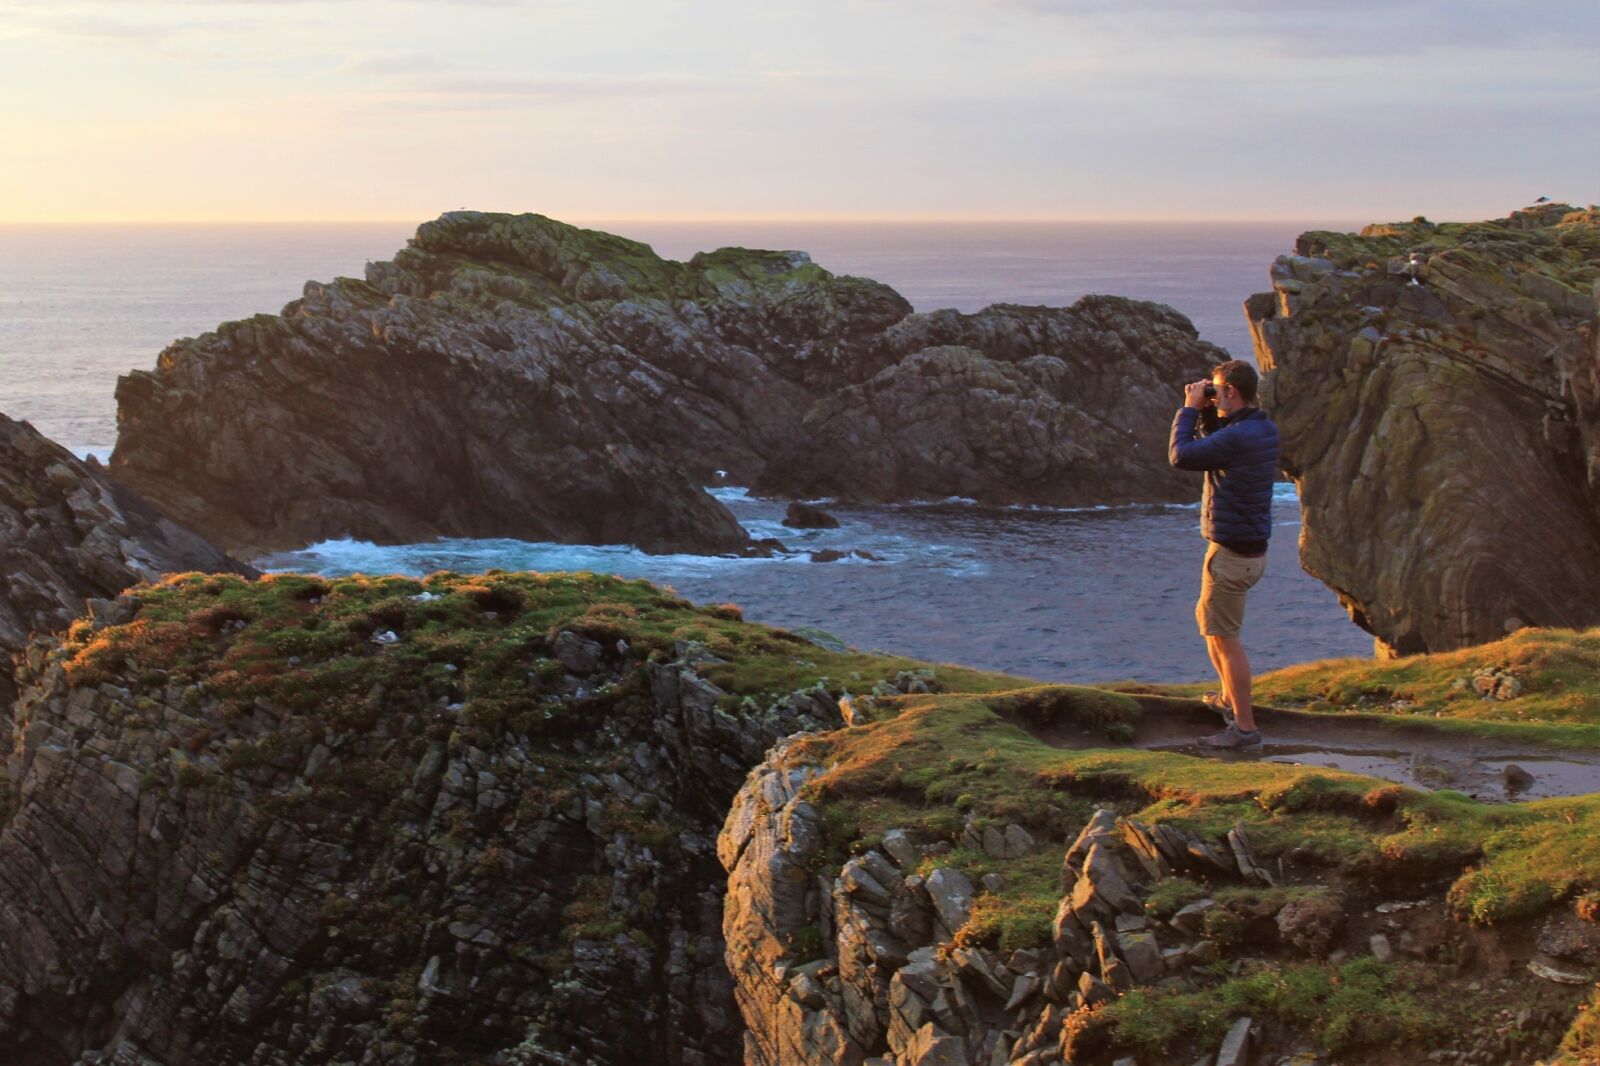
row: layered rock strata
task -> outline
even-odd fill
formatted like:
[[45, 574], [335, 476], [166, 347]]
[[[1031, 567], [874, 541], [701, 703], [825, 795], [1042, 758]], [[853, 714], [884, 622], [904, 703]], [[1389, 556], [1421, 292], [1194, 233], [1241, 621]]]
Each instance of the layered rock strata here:
[[729, 551], [747, 542], [728, 512], [699, 488], [723, 479], [777, 495], [829, 494], [874, 501], [965, 495], [991, 502], [1061, 503], [1189, 499], [1194, 485], [1165, 466], [1162, 436], [1179, 384], [1226, 356], [1168, 307], [1091, 297], [1068, 309], [997, 306], [975, 315], [917, 313], [887, 285], [825, 272], [802, 253], [723, 249], [680, 263], [660, 259], [646, 245], [537, 217], [455, 212], [424, 225], [393, 261], [369, 265], [365, 279], [312, 284], [278, 316], [263, 315], [169, 347], [153, 372], [132, 372], [120, 382], [115, 476], [231, 549], [251, 553], [345, 535], [390, 542], [454, 535], [634, 543], [651, 550]]
[[1229, 356], [1198, 339], [1188, 319], [1164, 306], [1108, 296], [1090, 296], [1065, 309], [997, 305], [973, 315], [944, 311], [909, 316], [888, 330], [885, 339], [896, 360], [866, 380], [820, 398], [807, 413], [799, 436], [756, 480], [758, 490], [776, 494], [880, 500], [958, 496], [989, 504], [1076, 505], [1193, 498], [1193, 480], [1162, 466], [1176, 388]]
[[83, 462], [27, 425], [0, 414], [0, 727], [9, 722], [9, 707], [15, 695], [10, 663], [32, 634], [57, 632], [82, 613], [86, 600], [109, 600], [136, 582], [158, 579], [163, 573], [196, 570], [250, 572], [198, 536], [170, 521], [130, 491], [114, 483], [98, 464]]
[[[724, 923], [729, 968], [745, 1022], [745, 1066], [886, 1063], [896, 1066], [1076, 1062], [1106, 1050], [1084, 1027], [1096, 1008], [1137, 987], [1180, 985], [1185, 971], [1217, 961], [1217, 945], [1203, 935], [1214, 900], [1198, 899], [1160, 922], [1148, 916], [1145, 905], [1150, 886], [1177, 873], [1258, 886], [1277, 883], [1267, 867], [1255, 862], [1242, 824], [1215, 843], [1166, 825], [1148, 825], [1098, 809], [1061, 855], [1061, 896], [1049, 946], [1003, 951], [962, 941], [979, 896], [989, 889], [940, 859], [951, 850], [918, 842], [903, 829], [884, 833], [881, 846], [853, 857], [829, 877], [821, 811], [805, 797], [804, 785], [823, 772], [782, 746], [749, 779], [736, 798], [717, 847], [729, 877]], [[969, 821], [961, 845], [994, 859], [1021, 859], [1041, 848], [1021, 825], [980, 830]], [[1292, 934], [1322, 951], [1341, 919], [1324, 905], [1311, 917], [1287, 916]]]
[[[647, 1046], [653, 1062], [707, 1064], [737, 1061], [740, 1025], [722, 960], [716, 832], [738, 781], [780, 735], [839, 725], [837, 699], [821, 686], [743, 705], [704, 676], [724, 663], [701, 644], [630, 644], [594, 613], [550, 633], [529, 626], [546, 578], [481, 583], [441, 576], [428, 583], [187, 578], [130, 596], [120, 624], [79, 627], [65, 643], [36, 642], [27, 655], [9, 786], [0, 810], [0, 1060], [20, 1066], [105, 1062], [143, 1066], [230, 1063], [633, 1063]], [[653, 596], [629, 601], [694, 623], [695, 613]], [[634, 586], [601, 581], [596, 593], [616, 597]]]
[[1579, 626], [1600, 621], [1600, 281], [1600, 212], [1551, 203], [1483, 223], [1435, 225], [1426, 221], [1367, 227], [1360, 235], [1308, 232], [1272, 268], [1273, 290], [1246, 303], [1258, 361], [1266, 373], [1264, 399], [1282, 431], [1284, 468], [1297, 482], [1304, 514], [1300, 541], [1302, 565], [1335, 589], [1356, 622], [1376, 635], [1380, 650], [1401, 653], [1449, 649], [1497, 638], [1523, 625]]

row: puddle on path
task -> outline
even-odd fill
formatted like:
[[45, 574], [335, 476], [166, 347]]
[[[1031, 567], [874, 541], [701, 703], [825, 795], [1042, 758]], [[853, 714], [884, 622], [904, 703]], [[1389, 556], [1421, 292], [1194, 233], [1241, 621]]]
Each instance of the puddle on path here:
[[[1323, 767], [1369, 776], [1425, 790], [1454, 789], [1483, 802], [1520, 801], [1600, 792], [1600, 752], [1564, 749], [1492, 738], [1474, 738], [1432, 729], [1420, 723], [1384, 728], [1369, 722], [1282, 710], [1263, 710], [1258, 717], [1266, 739], [1259, 753], [1219, 752], [1196, 745], [1198, 736], [1221, 728], [1221, 717], [1193, 702], [1149, 699], [1136, 696], [1146, 709], [1132, 747], [1203, 757], [1262, 761]], [[1105, 740], [1074, 730], [1018, 724], [1054, 747], [1106, 747]]]

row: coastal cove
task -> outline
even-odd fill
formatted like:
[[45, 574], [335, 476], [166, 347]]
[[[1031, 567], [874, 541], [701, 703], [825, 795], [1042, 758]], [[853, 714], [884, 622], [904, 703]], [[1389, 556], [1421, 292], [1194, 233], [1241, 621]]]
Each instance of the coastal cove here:
[[[978, 507], [961, 501], [900, 506], [823, 504], [842, 523], [838, 529], [801, 531], [781, 525], [785, 505], [735, 488], [712, 490], [755, 538], [778, 538], [794, 552], [772, 558], [648, 554], [618, 546], [539, 544], [508, 540], [452, 540], [394, 547], [339, 540], [255, 560], [262, 569], [335, 575], [488, 570], [590, 571], [651, 580], [699, 603], [736, 602], [749, 619], [788, 628], [816, 627], [853, 646], [1055, 681], [1089, 683], [1120, 679], [1173, 683], [1205, 677], [1204, 647], [1194, 635], [1193, 610], [1201, 551], [1197, 505], [1141, 505], [1074, 509]], [[1251, 598], [1251, 655], [1262, 671], [1322, 658], [1371, 655], [1371, 637], [1351, 624], [1330, 591], [1300, 568], [1295, 555], [1300, 509], [1292, 485], [1284, 483], [1274, 497], [1274, 531], [1267, 574]], [[813, 562], [812, 551], [865, 551], [876, 557]]]
[[[1293, 487], [1258, 478], [1276, 580], [1252, 599], [1253, 697], [1267, 741], [1251, 752], [1201, 750], [1218, 710], [1186, 662], [1199, 528], [1193, 481], [1167, 463], [1172, 381], [1227, 354], [1171, 307], [1114, 296], [925, 314], [883, 283], [828, 272], [801, 253], [726, 249], [674, 263], [638, 243], [534, 215], [448, 212], [365, 278], [307, 284], [303, 300], [174, 345], [117, 381], [118, 444], [107, 465], [79, 458], [25, 423], [0, 417], [0, 647], [16, 655], [0, 711], [12, 740], [0, 797], [0, 1059], [23, 1066], [611, 1066], [651, 1049], [674, 1066], [1190, 1066], [1330, 1066], [1591, 1066], [1600, 1047], [1600, 778], [1595, 597], [1525, 555], [1591, 558], [1600, 410], [1600, 211], [1553, 203], [1482, 223], [1405, 223], [1300, 238], [1245, 307]], [[1503, 432], [1529, 476], [1492, 483], [1489, 441], [1457, 447], [1460, 404], [1510, 380], [1521, 390]], [[1328, 656], [1271, 670], [1273, 654], [1334, 618], [1334, 591], [1397, 656]], [[1374, 593], [1354, 580], [1413, 549], [1420, 566]], [[1357, 396], [1371, 429], [1328, 416]]]
[[[737, 602], [752, 619], [785, 626], [814, 625], [852, 644], [1057, 680], [1191, 681], [1210, 669], [1191, 623], [1200, 543], [1195, 505], [1063, 509], [981, 508], [962, 503], [832, 507], [844, 528], [803, 533], [780, 526], [783, 504], [724, 487], [712, 490], [755, 538], [776, 537], [799, 553], [772, 559], [644, 554], [620, 547], [455, 539], [378, 547], [342, 540], [258, 559], [263, 567], [334, 573], [426, 573], [437, 568], [586, 570], [661, 581], [698, 602]], [[19, 312], [0, 321], [0, 410], [31, 420], [48, 435], [105, 460], [114, 437], [112, 393], [116, 375], [150, 366], [157, 351], [176, 336], [277, 307], [298, 294], [305, 279], [360, 273], [363, 262], [388, 256], [411, 226], [370, 224], [357, 226], [0, 227], [0, 290]], [[1167, 303], [1193, 319], [1201, 337], [1246, 358], [1251, 348], [1240, 295], [1264, 284], [1269, 260], [1303, 227], [1299, 223], [981, 224], [666, 223], [607, 223], [605, 229], [647, 242], [661, 255], [681, 261], [720, 244], [805, 249], [828, 270], [887, 280], [923, 312], [944, 306], [971, 313], [995, 301], [1062, 306], [1089, 292], [1113, 292]], [[1253, 651], [1262, 669], [1321, 658], [1370, 654], [1371, 640], [1349, 622], [1332, 593], [1300, 570], [1295, 551], [1299, 516], [1292, 488], [1281, 485], [1270, 572], [1252, 602]], [[810, 563], [809, 550], [869, 550], [883, 560]]]

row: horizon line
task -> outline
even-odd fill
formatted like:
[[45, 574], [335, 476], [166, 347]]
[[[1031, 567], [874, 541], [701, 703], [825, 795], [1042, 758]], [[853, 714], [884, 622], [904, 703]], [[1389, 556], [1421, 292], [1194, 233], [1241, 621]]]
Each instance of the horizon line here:
[[[812, 224], [1102, 224], [1305, 223], [1309, 221], [1355, 222], [1363, 218], [1370, 221], [1383, 215], [1338, 217], [1307, 215], [1252, 216], [1196, 215], [1164, 216], [1058, 216], [750, 215], [553, 215], [542, 212], [507, 212], [484, 210], [484, 214], [537, 214], [572, 225], [616, 224], [620, 223], [677, 224], [803, 223]], [[208, 218], [103, 218], [0, 219], [0, 226], [15, 227], [39, 226], [185, 226], [230, 225], [246, 226], [303, 225], [420, 225], [453, 212], [448, 211], [418, 219], [398, 217]]]

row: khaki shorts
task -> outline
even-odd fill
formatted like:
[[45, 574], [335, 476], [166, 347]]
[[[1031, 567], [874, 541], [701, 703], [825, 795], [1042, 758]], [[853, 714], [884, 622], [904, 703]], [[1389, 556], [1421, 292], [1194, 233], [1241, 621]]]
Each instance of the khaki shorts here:
[[1209, 546], [1203, 562], [1202, 588], [1195, 612], [1200, 633], [1205, 636], [1234, 637], [1239, 635], [1244, 622], [1246, 594], [1258, 582], [1265, 570], [1266, 557], [1249, 557], [1240, 555], [1213, 542]]

